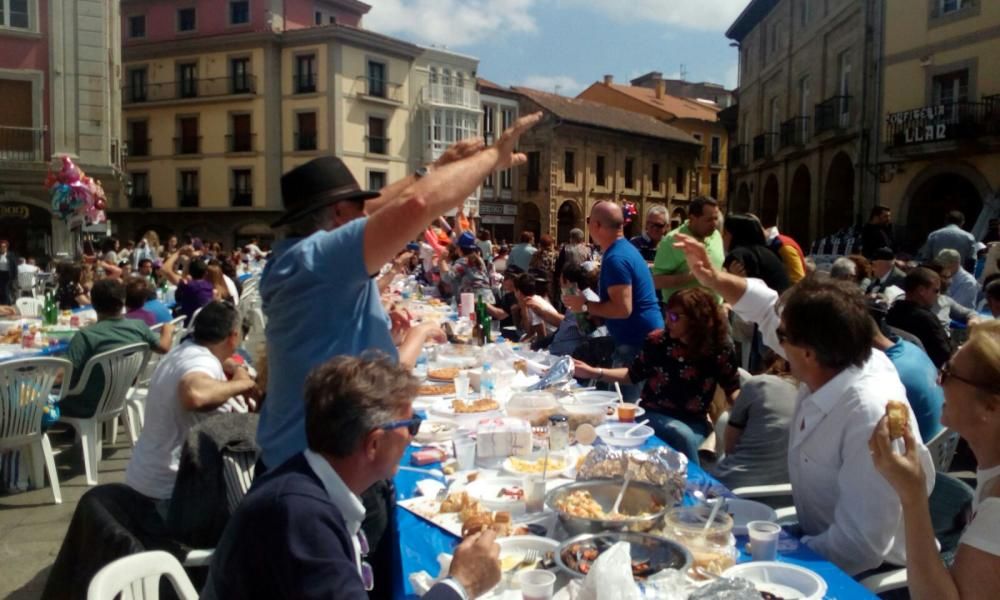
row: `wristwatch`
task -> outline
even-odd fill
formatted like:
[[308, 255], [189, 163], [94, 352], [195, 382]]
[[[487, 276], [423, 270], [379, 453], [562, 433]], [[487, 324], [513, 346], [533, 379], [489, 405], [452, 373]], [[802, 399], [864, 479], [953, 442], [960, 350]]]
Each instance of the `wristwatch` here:
[[584, 302], [581, 307], [581, 311], [586, 314], [589, 310], [588, 304], [585, 302]]
[[414, 173], [414, 177], [418, 180], [428, 175], [431, 171], [430, 167], [426, 166], [421, 166], [416, 169]]

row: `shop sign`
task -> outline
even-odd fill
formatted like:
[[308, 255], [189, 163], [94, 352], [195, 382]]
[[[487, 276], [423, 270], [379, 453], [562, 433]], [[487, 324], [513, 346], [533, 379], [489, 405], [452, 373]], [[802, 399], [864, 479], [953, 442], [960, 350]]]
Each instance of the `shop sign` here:
[[486, 216], [482, 216], [481, 222], [484, 224], [505, 225], [514, 225], [515, 221], [515, 216], [504, 216], [488, 215]]
[[506, 204], [482, 202], [479, 208], [479, 214], [484, 217], [489, 215], [496, 216], [517, 216], [517, 206], [512, 204]]
[[20, 219], [27, 220], [30, 216], [30, 210], [27, 205], [17, 204], [4, 204], [0, 206], [0, 219]]
[[949, 123], [943, 121], [946, 117], [946, 106], [942, 104], [937, 106], [924, 107], [917, 109], [895, 113], [888, 116], [887, 123], [897, 132], [901, 131], [904, 144], [909, 144], [941, 141], [949, 138]]

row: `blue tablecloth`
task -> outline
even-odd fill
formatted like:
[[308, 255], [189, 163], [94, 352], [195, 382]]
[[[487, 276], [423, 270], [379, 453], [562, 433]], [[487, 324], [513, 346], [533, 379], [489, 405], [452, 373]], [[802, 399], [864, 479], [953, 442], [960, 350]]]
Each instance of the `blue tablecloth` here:
[[[423, 570], [435, 576], [439, 568], [436, 557], [441, 553], [450, 553], [460, 539], [402, 508], [397, 508], [397, 519], [400, 538], [400, 548], [403, 582], [397, 582], [397, 589], [404, 589], [403, 598], [416, 598], [408, 581], [408, 574]], [[779, 551], [779, 560], [802, 566], [815, 572], [825, 580], [828, 586], [827, 599], [835, 599], [876, 598], [872, 594], [839, 568], [819, 556], [809, 548], [783, 533]], [[688, 492], [695, 489], [712, 490], [721, 495], [731, 495], [725, 487], [699, 467], [688, 465]], [[415, 483], [425, 477], [416, 472], [400, 470], [394, 479], [398, 500], [406, 499], [415, 495]], [[744, 550], [747, 540], [744, 536], [736, 540], [741, 553], [738, 562], [745, 562], [751, 559]], [[403, 456], [401, 465], [410, 465], [410, 454], [415, 450], [411, 447]], [[651, 438], [644, 447], [649, 448], [665, 444], [656, 438]], [[694, 504], [694, 499], [687, 493], [684, 500], [685, 505]], [[439, 464], [426, 465], [425, 469], [440, 468]]]

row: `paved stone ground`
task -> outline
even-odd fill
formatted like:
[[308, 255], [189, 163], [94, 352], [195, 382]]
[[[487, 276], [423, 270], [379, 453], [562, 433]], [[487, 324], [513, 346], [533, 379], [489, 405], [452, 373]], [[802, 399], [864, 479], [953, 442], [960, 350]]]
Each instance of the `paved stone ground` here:
[[[34, 600], [41, 596], [50, 569], [60, 548], [79, 498], [89, 489], [84, 476], [81, 449], [73, 444], [72, 431], [58, 429], [49, 435], [56, 455], [55, 460], [60, 482], [63, 501], [60, 505], [53, 504], [50, 487], [35, 489], [23, 493], [0, 496], [0, 598], [11, 600]], [[120, 429], [116, 445], [105, 443], [98, 479], [100, 483], [124, 482], [124, 470], [132, 453], [125, 432]]]

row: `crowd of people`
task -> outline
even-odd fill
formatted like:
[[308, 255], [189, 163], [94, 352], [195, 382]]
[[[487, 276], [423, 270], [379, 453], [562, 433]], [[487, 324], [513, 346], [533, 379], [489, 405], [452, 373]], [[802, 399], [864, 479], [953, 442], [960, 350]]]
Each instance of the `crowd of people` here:
[[[574, 359], [576, 378], [600, 386], [619, 385], [626, 399], [639, 401], [656, 435], [731, 487], [791, 482], [802, 542], [855, 577], [909, 564], [913, 598], [987, 597], [1000, 594], [1000, 270], [998, 245], [980, 249], [963, 235], [958, 217], [930, 236], [919, 263], [901, 254], [893, 241], [888, 210], [877, 206], [864, 233], [863, 252], [821, 267], [789, 236], [751, 214], [722, 215], [715, 198], [697, 197], [680, 213], [653, 206], [645, 216], [641, 235], [625, 238], [625, 215], [617, 202], [603, 201], [591, 206], [586, 230], [572, 229], [565, 244], [526, 231], [510, 249], [463, 211], [461, 205], [487, 174], [526, 161], [515, 149], [518, 138], [541, 118], [537, 113], [520, 118], [489, 148], [479, 140], [458, 141], [433, 164], [376, 192], [362, 190], [341, 160], [319, 157], [284, 174], [281, 185], [285, 214], [276, 224], [280, 238], [267, 254], [254, 243], [228, 255], [217, 244], [171, 238], [162, 247], [154, 232], [123, 248], [109, 239], [91, 259], [59, 266], [59, 300], [62, 307], [93, 306], [99, 319], [74, 338], [68, 353], [75, 366], [108, 347], [139, 341], [165, 354], [152, 377], [145, 428], [126, 471], [126, 482], [165, 515], [170, 511], [181, 446], [192, 427], [239, 395], [260, 411], [253, 487], [234, 513], [218, 542], [203, 594], [204, 598], [385, 597], [385, 557], [394, 544], [392, 476], [420, 423], [411, 406], [418, 386], [410, 372], [425, 344], [445, 341], [446, 333], [435, 324], [414, 325], [388, 288], [403, 275], [455, 305], [464, 292], [476, 295], [507, 338]], [[928, 508], [936, 471], [926, 445], [945, 428], [962, 435], [980, 466], [973, 516], [950, 567], [940, 560]], [[448, 575], [424, 597], [437, 599], [476, 598], [499, 581], [498, 547], [489, 532], [469, 536], [457, 547]], [[239, 274], [260, 262], [259, 295], [266, 322], [266, 350], [254, 366], [268, 375], [257, 379], [237, 353], [243, 338]], [[910, 409], [901, 452], [893, 450], [884, 415], [889, 400], [907, 400]], [[163, 288], [168, 288], [192, 335], [174, 349], [169, 325], [154, 336], [148, 326], [169, 321]], [[82, 417], [92, 410], [83, 398], [67, 400]], [[6, 247], [0, 242], [0, 272]]]

